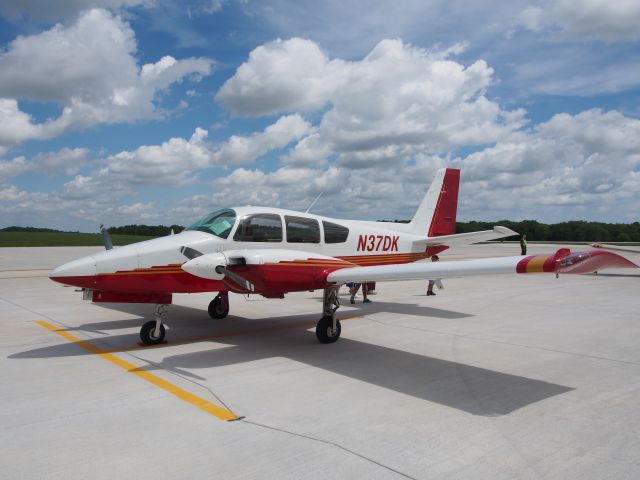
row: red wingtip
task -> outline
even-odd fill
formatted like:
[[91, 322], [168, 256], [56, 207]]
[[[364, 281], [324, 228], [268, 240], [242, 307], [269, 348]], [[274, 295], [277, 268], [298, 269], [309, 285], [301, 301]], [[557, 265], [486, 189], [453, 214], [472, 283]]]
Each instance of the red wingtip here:
[[590, 250], [588, 251], [575, 252], [557, 259], [557, 271], [563, 273], [582, 274], [612, 268], [638, 268], [638, 265], [615, 253], [602, 250]]

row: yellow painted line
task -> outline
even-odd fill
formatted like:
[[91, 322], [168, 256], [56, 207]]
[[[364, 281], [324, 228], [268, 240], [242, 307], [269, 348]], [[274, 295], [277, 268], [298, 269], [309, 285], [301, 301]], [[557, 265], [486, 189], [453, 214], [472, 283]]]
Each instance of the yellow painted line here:
[[61, 336], [67, 340], [93, 353], [133, 374], [147, 381], [204, 411], [220, 419], [229, 421], [238, 419], [239, 417], [229, 410], [214, 404], [148, 372], [140, 369], [134, 365], [113, 355], [93, 345], [78, 338], [71, 334], [48, 323], [40, 320], [36, 322], [40, 326], [53, 332]]

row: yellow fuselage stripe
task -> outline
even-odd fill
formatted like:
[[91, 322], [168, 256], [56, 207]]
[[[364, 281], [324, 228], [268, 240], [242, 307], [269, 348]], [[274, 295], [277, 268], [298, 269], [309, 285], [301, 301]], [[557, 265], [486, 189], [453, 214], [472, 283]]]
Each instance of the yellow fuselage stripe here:
[[222, 420], [234, 420], [239, 417], [229, 410], [214, 404], [148, 372], [140, 369], [134, 365], [120, 358], [74, 336], [69, 333], [54, 326], [44, 321], [36, 321], [37, 324], [61, 336], [67, 340], [93, 353], [135, 375], [174, 395], [180, 399], [187, 402], [208, 413]]

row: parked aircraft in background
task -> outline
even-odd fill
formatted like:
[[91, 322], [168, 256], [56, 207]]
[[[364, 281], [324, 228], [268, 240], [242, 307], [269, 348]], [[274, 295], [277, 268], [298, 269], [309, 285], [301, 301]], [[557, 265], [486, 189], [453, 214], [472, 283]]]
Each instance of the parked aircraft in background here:
[[626, 246], [612, 245], [599, 243], [590, 244], [592, 247], [600, 249], [621, 252], [634, 255], [640, 255], [640, 246]]
[[207, 308], [212, 318], [224, 318], [229, 312], [228, 293], [259, 294], [268, 298], [283, 298], [286, 293], [323, 289], [323, 314], [316, 327], [316, 336], [321, 343], [333, 343], [340, 337], [341, 325], [335, 314], [340, 305], [337, 294], [339, 286], [348, 282], [365, 282], [530, 272], [585, 273], [611, 267], [636, 267], [633, 263], [613, 253], [600, 250], [571, 253], [567, 248], [550, 255], [508, 257], [434, 263], [430, 262], [414, 263], [454, 246], [517, 235], [513, 230], [499, 226], [487, 231], [455, 234], [460, 170], [443, 168], [437, 172], [431, 186], [409, 224], [344, 220], [288, 210], [248, 206], [218, 210], [204, 217], [178, 234], [108, 250], [64, 264], [50, 273], [51, 280], [83, 288], [85, 297], [95, 302], [156, 303], [155, 319], [142, 325], [140, 336], [144, 344], [156, 344], [164, 341], [165, 333], [162, 318], [175, 293], [218, 292]]

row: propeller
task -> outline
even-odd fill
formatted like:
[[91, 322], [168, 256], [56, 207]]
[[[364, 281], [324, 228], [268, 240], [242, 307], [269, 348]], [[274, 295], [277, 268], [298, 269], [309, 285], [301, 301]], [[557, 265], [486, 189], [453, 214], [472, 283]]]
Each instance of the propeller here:
[[185, 246], [181, 246], [179, 250], [182, 254], [190, 260], [203, 255], [203, 253], [196, 250], [190, 247]]
[[107, 250], [113, 249], [113, 245], [107, 229], [102, 223], [100, 226], [100, 230], [105, 248]]
[[225, 267], [220, 265], [214, 268], [216, 272], [222, 274], [227, 277], [228, 277], [236, 283], [241, 286], [245, 289], [252, 292], [256, 290], [253, 284], [241, 276], [229, 270]]

